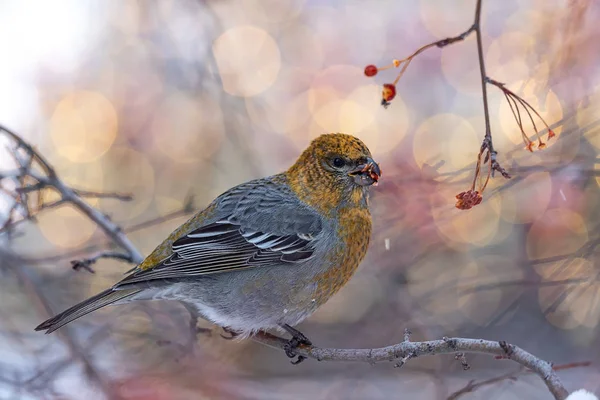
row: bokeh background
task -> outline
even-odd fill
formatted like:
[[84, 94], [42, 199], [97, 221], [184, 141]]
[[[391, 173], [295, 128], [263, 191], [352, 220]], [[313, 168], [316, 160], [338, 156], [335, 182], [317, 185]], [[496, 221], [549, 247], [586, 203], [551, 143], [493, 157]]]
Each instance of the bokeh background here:
[[[487, 73], [530, 102], [559, 135], [543, 151], [527, 152], [502, 92], [488, 86], [492, 129], [499, 160], [514, 178], [493, 177], [480, 205], [467, 212], [454, 209], [454, 195], [469, 188], [484, 129], [475, 37], [442, 49], [433, 48], [415, 58], [397, 87], [398, 95], [386, 111], [380, 105], [381, 84], [394, 80], [395, 70], [367, 79], [362, 73], [366, 64], [384, 65], [408, 55], [424, 44], [463, 32], [473, 21], [475, 0], [338, 1], [296, 0], [175, 1], [1, 0], [0, 5], [0, 123], [14, 129], [41, 152], [68, 184], [83, 190], [132, 193], [134, 200], [92, 199], [88, 201], [121, 226], [144, 255], [187, 218], [185, 204], [200, 209], [232, 185], [286, 169], [311, 139], [325, 132], [350, 132], [365, 141], [383, 168], [382, 182], [372, 193], [374, 230], [369, 254], [352, 281], [300, 328], [320, 347], [375, 347], [401, 342], [404, 328], [412, 329], [414, 341], [459, 336], [506, 340], [557, 364], [591, 360], [592, 366], [559, 372], [568, 388], [600, 392], [600, 292], [598, 247], [600, 230], [600, 55], [598, 51], [600, 4], [592, 0], [484, 0], [482, 24]], [[192, 339], [186, 311], [179, 304], [154, 303], [105, 309], [70, 325], [59, 333], [44, 337], [32, 328], [48, 317], [46, 306], [56, 313], [116, 282], [131, 265], [103, 259], [94, 266], [96, 274], [71, 270], [69, 260], [86, 257], [109, 244], [99, 228], [69, 205], [44, 211], [9, 235], [0, 235], [0, 398], [21, 399], [445, 399], [472, 380], [492, 378], [518, 369], [515, 363], [470, 355], [471, 371], [464, 372], [452, 356], [417, 359], [404, 366], [306, 362], [294, 368], [284, 354], [249, 341], [233, 342], [220, 339], [219, 329]], [[538, 377], [525, 373], [464, 395], [472, 399], [546, 399], [550, 396]], [[15, 167], [1, 137], [0, 171]], [[0, 194], [0, 222], [5, 220], [13, 198]]]

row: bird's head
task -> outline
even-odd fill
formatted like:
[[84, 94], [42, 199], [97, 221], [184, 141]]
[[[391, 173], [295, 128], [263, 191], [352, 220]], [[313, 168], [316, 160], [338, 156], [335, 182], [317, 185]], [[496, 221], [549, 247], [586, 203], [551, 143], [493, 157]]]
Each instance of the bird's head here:
[[312, 141], [296, 162], [287, 172], [288, 178], [293, 189], [304, 201], [314, 206], [325, 207], [324, 202], [332, 206], [342, 205], [347, 203], [366, 204], [368, 189], [371, 185], [376, 185], [381, 175], [381, 170], [378, 164], [374, 161], [368, 148], [361, 140], [348, 134], [336, 133], [322, 135]]

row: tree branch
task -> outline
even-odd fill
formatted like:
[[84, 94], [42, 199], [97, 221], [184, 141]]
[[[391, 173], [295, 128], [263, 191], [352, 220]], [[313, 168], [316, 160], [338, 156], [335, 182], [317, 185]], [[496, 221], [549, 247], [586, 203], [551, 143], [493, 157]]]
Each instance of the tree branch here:
[[[78, 190], [70, 187], [63, 182], [49, 162], [28, 143], [14, 132], [0, 124], [0, 132], [5, 134], [15, 142], [16, 146], [12, 153], [19, 167], [18, 172], [11, 175], [1, 175], [17, 180], [17, 185], [14, 196], [14, 203], [9, 214], [0, 231], [5, 231], [13, 227], [18, 221], [13, 218], [19, 204], [24, 210], [24, 219], [30, 219], [34, 217], [35, 213], [47, 208], [66, 203], [70, 204], [82, 212], [102, 229], [112, 241], [126, 251], [128, 261], [137, 264], [143, 262], [143, 257], [119, 226], [111, 221], [108, 217], [84, 201], [82, 196], [111, 197], [129, 201], [130, 196], [115, 194], [105, 194]], [[42, 201], [37, 210], [32, 210], [29, 205], [29, 195], [34, 192], [41, 196], [41, 191], [46, 188], [52, 188], [60, 194], [60, 199], [46, 206]], [[45, 174], [41, 175], [34, 170], [35, 162]], [[27, 178], [35, 180], [36, 184], [24, 185]], [[26, 152], [27, 158], [23, 159], [19, 153], [20, 148]]]
[[[400, 343], [386, 347], [369, 349], [347, 349], [321, 348], [314, 346], [300, 345], [295, 351], [297, 355], [322, 361], [349, 361], [375, 363], [385, 361], [406, 361], [422, 356], [428, 356], [440, 354], [454, 354], [458, 352], [469, 353], [480, 353], [489, 354], [512, 360], [529, 369], [540, 377], [557, 400], [564, 400], [568, 395], [567, 391], [553, 369], [551, 364], [514, 345], [501, 341], [491, 341], [480, 339], [456, 338], [442, 338], [444, 339], [420, 342], [412, 342], [405, 340]], [[260, 332], [251, 339], [267, 346], [284, 350], [289, 340], [264, 332]]]
[[493, 147], [491, 133], [491, 129], [487, 96], [485, 63], [484, 61], [482, 44], [481, 25], [481, 16], [482, 0], [477, 0], [476, 6], [475, 17], [473, 26], [476, 34], [478, 55], [480, 70], [480, 75], [482, 90], [485, 124], [485, 139], [489, 141], [488, 145], [491, 153], [493, 151]]

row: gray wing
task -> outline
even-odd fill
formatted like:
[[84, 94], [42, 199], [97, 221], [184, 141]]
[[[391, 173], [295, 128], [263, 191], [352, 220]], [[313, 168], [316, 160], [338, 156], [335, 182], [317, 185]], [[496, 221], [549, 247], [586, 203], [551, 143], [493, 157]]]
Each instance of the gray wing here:
[[318, 213], [296, 200], [285, 186], [275, 185], [269, 182], [255, 181], [255, 184], [243, 185], [234, 189], [217, 199], [219, 219], [192, 231], [175, 241], [172, 246], [173, 254], [152, 269], [136, 271], [118, 283], [116, 287], [129, 284], [159, 279], [166, 279], [198, 276], [250, 268], [256, 268], [286, 264], [293, 265], [309, 259], [314, 255], [315, 243], [322, 229], [322, 219]]

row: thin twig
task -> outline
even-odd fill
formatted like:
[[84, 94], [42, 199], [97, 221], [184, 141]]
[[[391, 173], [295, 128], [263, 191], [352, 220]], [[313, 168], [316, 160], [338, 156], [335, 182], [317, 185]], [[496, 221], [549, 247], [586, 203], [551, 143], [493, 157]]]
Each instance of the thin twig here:
[[482, 94], [484, 111], [485, 125], [485, 138], [488, 142], [488, 147], [492, 154], [494, 151], [491, 133], [491, 129], [487, 97], [486, 76], [485, 64], [483, 54], [481, 28], [481, 16], [482, 0], [477, 0], [474, 21], [474, 29], [476, 34], [478, 55], [480, 70], [480, 77], [482, 89]]
[[[401, 70], [396, 78], [392, 84], [396, 85], [403, 75], [413, 59], [418, 55], [424, 51], [430, 48], [435, 47], [442, 48], [449, 45], [457, 42], [462, 41], [472, 33], [475, 29], [475, 24], [467, 30], [459, 35], [452, 37], [447, 38], [433, 42], [423, 46], [415, 51], [414, 53], [404, 59], [398, 60], [394, 62], [393, 66], [398, 66], [404, 63]], [[379, 68], [383, 70], [392, 66], [390, 66], [381, 68]]]
[[509, 379], [516, 380], [516, 375], [523, 371], [523, 367], [521, 367], [516, 371], [507, 373], [502, 375], [478, 382], [474, 380], [469, 381], [464, 387], [454, 392], [447, 397], [447, 400], [455, 400], [461, 397], [465, 394], [474, 392], [476, 390], [481, 387], [490, 385]]
[[75, 270], [84, 269], [91, 273], [96, 273], [91, 267], [91, 265], [95, 264], [99, 259], [104, 258], [109, 258], [121, 260], [129, 263], [133, 263], [132, 259], [130, 254], [118, 252], [110, 251], [103, 251], [91, 257], [80, 260], [72, 260], [71, 263], [73, 269]]
[[73, 189], [76, 194], [81, 197], [90, 198], [99, 198], [114, 199], [122, 201], [133, 201], [133, 195], [114, 192], [97, 192], [78, 189]]

